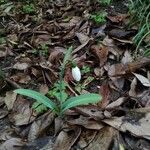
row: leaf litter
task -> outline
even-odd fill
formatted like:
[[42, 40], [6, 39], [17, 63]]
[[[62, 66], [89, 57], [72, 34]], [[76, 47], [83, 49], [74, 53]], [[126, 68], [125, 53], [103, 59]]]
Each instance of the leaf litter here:
[[[1, 133], [0, 140], [0, 149], [39, 149], [43, 150], [52, 149], [61, 149], [65, 150], [72, 149], [102, 149], [104, 150], [117, 148], [120, 149], [135, 149], [135, 144], [139, 148], [137, 143], [147, 143], [142, 145], [140, 149], [145, 149], [150, 146], [147, 142], [150, 140], [149, 124], [150, 118], [149, 110], [150, 102], [150, 80], [148, 71], [150, 67], [150, 58], [142, 56], [135, 59], [134, 54], [134, 49], [133, 38], [138, 30], [132, 29], [126, 30], [126, 24], [128, 17], [127, 13], [119, 13], [116, 11], [107, 15], [107, 23], [98, 25], [90, 19], [89, 15], [101, 9], [100, 3], [81, 0], [55, 1], [38, 1], [35, 8], [41, 8], [36, 10], [36, 13], [30, 14], [21, 11], [26, 2], [13, 2], [0, 6], [1, 13], [0, 18], [1, 22], [0, 29], [2, 32], [3, 41], [0, 45], [0, 81], [1, 85], [0, 90], [0, 129]], [[83, 69], [81, 85], [76, 85], [72, 79], [70, 66], [67, 66], [65, 73], [65, 80], [68, 84], [67, 91], [69, 95], [77, 95], [81, 93], [88, 93], [93, 92], [101, 94], [103, 98], [100, 104], [79, 107], [66, 111], [64, 118], [60, 120], [50, 110], [39, 115], [32, 107], [32, 103], [26, 98], [19, 96], [12, 92], [13, 89], [20, 87], [37, 90], [44, 94], [48, 93], [49, 89], [53, 88], [55, 82], [58, 81], [59, 72], [59, 68], [65, 52], [70, 45], [74, 46], [72, 54], [80, 68], [87, 68], [84, 66], [90, 66], [87, 72]], [[87, 82], [88, 77], [93, 77], [93, 81]], [[81, 87], [84, 82], [86, 85]], [[106, 9], [114, 9], [112, 7]]]

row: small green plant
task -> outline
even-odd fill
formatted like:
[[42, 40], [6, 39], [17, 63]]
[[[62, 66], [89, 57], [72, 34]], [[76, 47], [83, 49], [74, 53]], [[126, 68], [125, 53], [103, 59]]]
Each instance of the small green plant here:
[[145, 50], [144, 55], [146, 57], [150, 57], [150, 49], [146, 49], [148, 50]]
[[[34, 99], [38, 102], [34, 107], [34, 108], [38, 108], [38, 104], [44, 104], [44, 105], [52, 110], [58, 115], [62, 115], [67, 109], [77, 106], [82, 105], [86, 105], [90, 103], [96, 103], [101, 100], [101, 96], [98, 94], [92, 94], [94, 93], [88, 94], [84, 94], [76, 97], [72, 97], [68, 98], [68, 96], [65, 91], [67, 85], [65, 83], [63, 77], [64, 79], [64, 73], [66, 64], [69, 63], [71, 55], [72, 49], [72, 47], [70, 47], [67, 51], [64, 58], [63, 62], [61, 66], [60, 73], [60, 78], [59, 82], [56, 83], [54, 87], [48, 94], [52, 99], [56, 98], [56, 100], [58, 101], [54, 102], [44, 95], [38, 92], [32, 90], [26, 89], [18, 89], [13, 92], [27, 96]], [[43, 109], [42, 107], [41, 109]]]
[[45, 44], [41, 44], [39, 50], [40, 48], [40, 54], [43, 56], [47, 56], [48, 54], [48, 46]]
[[106, 18], [107, 14], [104, 10], [104, 12], [100, 12], [93, 14], [90, 15], [90, 19], [91, 19], [97, 24], [101, 24], [106, 22]]
[[5, 44], [6, 42], [6, 38], [4, 37], [0, 37], [0, 44]]
[[[138, 52], [138, 50], [142, 43], [144, 39], [150, 35], [150, 5], [149, 0], [130, 0], [129, 7], [130, 22], [129, 27], [136, 26], [138, 27], [138, 32], [134, 38], [133, 39], [133, 40], [136, 45], [137, 46], [135, 52], [135, 56]], [[145, 43], [146, 46], [149, 43]]]
[[105, 5], [110, 5], [111, 1], [112, 0], [97, 0], [100, 4]]
[[36, 12], [36, 8], [35, 8], [34, 4], [30, 3], [32, 4], [27, 4], [23, 6], [23, 12], [26, 14], [34, 14]]
[[81, 70], [81, 73], [84, 74], [89, 73], [91, 70], [89, 66], [83, 66]]
[[94, 77], [89, 76], [87, 79], [85, 79], [83, 83], [77, 83], [75, 86], [75, 90], [79, 93], [83, 92], [81, 91], [85, 89], [88, 84], [94, 80]]

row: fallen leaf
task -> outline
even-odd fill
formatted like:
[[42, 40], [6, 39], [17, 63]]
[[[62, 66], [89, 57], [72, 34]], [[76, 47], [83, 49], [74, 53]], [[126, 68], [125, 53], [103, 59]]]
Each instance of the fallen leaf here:
[[78, 39], [82, 45], [83, 44], [87, 42], [86, 41], [90, 40], [88, 39], [90, 38], [86, 35], [82, 33], [77, 33], [79, 32], [75, 33], [78, 38]]
[[106, 123], [107, 124], [108, 124], [113, 127], [123, 132], [127, 132], [128, 131], [134, 135], [135, 136], [142, 137], [147, 139], [150, 140], [150, 125], [149, 127], [150, 121], [150, 109], [144, 108], [145, 112], [139, 112], [138, 109], [132, 110], [125, 115], [126, 116], [120, 117], [116, 117], [109, 119], [105, 119], [102, 121]]
[[24, 84], [28, 84], [29, 82], [30, 80], [31, 82], [31, 77], [30, 76], [23, 73], [16, 73], [16, 74], [10, 77], [10, 79], [11, 79], [16, 82]]
[[25, 70], [25, 69], [29, 68], [30, 65], [27, 63], [23, 63], [17, 62], [17, 63], [13, 65], [13, 69], [21, 70]]
[[39, 136], [40, 138], [40, 135], [44, 134], [44, 133], [51, 124], [53, 122], [54, 118], [54, 113], [53, 113], [49, 111], [49, 112], [46, 113], [38, 118], [33, 122], [29, 131], [28, 138], [29, 141], [32, 141], [38, 138]]
[[124, 101], [125, 103], [126, 98], [125, 97], [121, 97], [119, 98], [115, 101], [111, 103], [106, 106], [106, 109], [110, 109], [117, 108], [122, 104], [123, 104]]
[[15, 100], [16, 102], [16, 98], [17, 94], [12, 91], [10, 91], [6, 93], [6, 98], [5, 96], [4, 101], [8, 109], [8, 110], [12, 110], [12, 109], [14, 105]]
[[127, 30], [116, 28], [111, 30], [108, 32], [108, 35], [119, 39], [127, 39], [134, 36], [137, 32], [136, 30]]
[[7, 116], [8, 115], [8, 111], [6, 110], [0, 109], [0, 119], [1, 119]]
[[128, 63], [133, 61], [132, 57], [128, 50], [126, 50], [122, 59], [121, 62], [124, 64]]
[[79, 118], [71, 120], [68, 120], [67, 122], [72, 125], [80, 125], [88, 129], [99, 130], [104, 127], [103, 126], [101, 123], [96, 122], [96, 121], [89, 118], [90, 117], [85, 117], [81, 115]]
[[107, 83], [103, 83], [100, 88], [100, 94], [102, 95], [102, 99], [100, 103], [98, 103], [99, 107], [101, 108], [105, 108], [108, 104], [110, 99], [108, 98], [112, 95], [110, 95], [111, 92], [110, 91], [109, 84]]
[[103, 150], [109, 150], [109, 147], [111, 147], [111, 142], [112, 144], [113, 139], [117, 134], [118, 133], [114, 128], [106, 126], [107, 127], [105, 127], [100, 130], [99, 131], [93, 140], [88, 146], [87, 148], [86, 146], [86, 150], [92, 150], [90, 149], [96, 150], [100, 150], [98, 149]]
[[78, 107], [75, 108], [76, 112], [79, 112], [77, 113], [84, 115], [82, 116], [86, 116], [92, 118], [96, 120], [100, 120], [104, 118], [103, 112], [99, 109], [99, 107], [92, 105], [88, 106]]
[[43, 85], [40, 85], [39, 89], [40, 93], [44, 94], [44, 95], [48, 93], [49, 89], [47, 85], [45, 84], [41, 84]]
[[144, 86], [149, 87], [150, 87], [150, 80], [147, 78], [139, 74], [135, 73], [133, 73], [136, 77]]
[[18, 124], [18, 126], [22, 125], [26, 125], [34, 121], [36, 116], [36, 115], [32, 110], [30, 107], [30, 104], [28, 100], [24, 99], [20, 96], [18, 96], [13, 106], [13, 108], [11, 114], [9, 114], [9, 118], [11, 122], [17, 126]]
[[4, 97], [0, 97], [0, 108], [4, 103]]
[[83, 130], [81, 134], [78, 142], [77, 145], [80, 149], [84, 149], [85, 148], [92, 142], [96, 135], [98, 131], [93, 130], [89, 130], [85, 129], [87, 130]]
[[12, 138], [6, 141], [2, 144], [0, 146], [0, 150], [21, 150], [22, 148], [22, 147], [27, 143], [23, 141], [19, 138]]
[[138, 79], [134, 78], [131, 83], [129, 92], [129, 96], [136, 97], [137, 97], [136, 86], [137, 88], [137, 80]]
[[101, 67], [106, 63], [108, 55], [108, 47], [105, 46], [100, 44], [101, 45], [93, 45], [92, 44], [91, 49], [96, 55], [99, 59], [100, 63], [100, 67]]
[[55, 47], [54, 49], [50, 54], [48, 60], [50, 63], [54, 63], [59, 62], [57, 61], [61, 58], [62, 54], [64, 54], [66, 49], [62, 47]]
[[126, 14], [117, 14], [119, 15], [111, 16], [107, 16], [108, 19], [112, 21], [111, 22], [115, 23], [119, 23], [123, 21], [127, 16]]
[[70, 132], [61, 131], [57, 137], [54, 145], [53, 150], [70, 150], [73, 145], [76, 141], [80, 135], [81, 133], [81, 128], [77, 127], [75, 127], [75, 128], [69, 131]]
[[112, 65], [110, 66], [108, 71], [108, 75], [114, 77], [118, 76], [122, 76], [129, 73], [131, 74], [131, 73], [136, 71], [136, 70], [141, 68], [142, 67], [146, 66], [150, 64], [150, 58], [148, 58], [144, 57], [144, 58], [138, 60], [134, 62], [130, 62], [125, 64], [120, 64], [122, 63]]

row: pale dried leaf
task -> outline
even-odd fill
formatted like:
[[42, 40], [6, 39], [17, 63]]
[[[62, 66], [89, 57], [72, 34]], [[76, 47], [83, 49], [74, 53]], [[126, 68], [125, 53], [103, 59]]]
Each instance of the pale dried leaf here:
[[139, 74], [135, 73], [133, 73], [136, 77], [144, 86], [149, 87], [150, 87], [150, 80], [147, 78]]
[[82, 45], [83, 44], [87, 42], [86, 41], [90, 40], [88, 39], [90, 38], [86, 35], [82, 33], [76, 33], [76, 35], [78, 38], [78, 39]]
[[72, 125], [80, 125], [88, 129], [99, 130], [104, 127], [103, 126], [101, 123], [96, 122], [96, 121], [89, 118], [87, 117], [81, 116], [77, 119], [75, 119], [67, 121], [69, 123]]
[[110, 127], [106, 127], [108, 126], [105, 127], [100, 130], [99, 131], [93, 140], [89, 145], [90, 146], [86, 147], [86, 150], [109, 150], [109, 148], [111, 145], [113, 138], [116, 136], [117, 132], [114, 128]]
[[50, 112], [47, 112], [47, 113], [41, 116], [33, 122], [29, 131], [28, 138], [29, 141], [35, 140], [36, 139], [46, 131], [46, 129], [50, 126], [54, 119], [54, 113]]
[[6, 93], [6, 97], [4, 99], [6, 105], [9, 111], [10, 110], [13, 108], [14, 103], [16, 100], [16, 98], [17, 94], [12, 91], [10, 91]]
[[126, 50], [122, 59], [121, 62], [124, 64], [128, 63], [133, 61], [132, 57], [128, 50]]
[[27, 143], [23, 142], [20, 138], [12, 138], [6, 141], [1, 145], [0, 146], [0, 150], [21, 150], [22, 148], [20, 147], [22, 147]]
[[53, 150], [67, 150], [71, 149], [71, 148], [76, 141], [80, 135], [81, 133], [81, 129], [78, 127], [74, 128], [75, 129], [68, 131], [70, 132], [61, 131], [58, 136], [57, 135], [56, 141], [54, 145]]
[[121, 117], [117, 117], [109, 119], [105, 119], [102, 121], [117, 129], [123, 132], [129, 131], [131, 133], [136, 136], [145, 138], [150, 140], [150, 111], [142, 112], [136, 112], [135, 110], [131, 112], [128, 112], [126, 116]]
[[16, 62], [18, 63], [14, 64], [13, 68], [19, 70], [24, 70], [28, 68], [29, 66], [29, 64], [28, 63], [24, 63]]

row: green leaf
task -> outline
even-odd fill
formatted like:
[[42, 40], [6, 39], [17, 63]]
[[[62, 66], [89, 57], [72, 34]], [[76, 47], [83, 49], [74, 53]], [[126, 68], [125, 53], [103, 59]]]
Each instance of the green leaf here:
[[76, 97], [72, 97], [67, 100], [67, 101], [62, 104], [62, 112], [63, 112], [68, 109], [76, 106], [82, 105], [86, 105], [90, 103], [95, 103], [99, 102], [102, 98], [99, 94], [84, 94]]
[[64, 67], [69, 59], [70, 59], [73, 48], [72, 46], [68, 48], [66, 52], [64, 58], [63, 63]]
[[33, 103], [32, 107], [36, 112], [40, 114], [41, 113], [46, 112], [48, 109], [45, 105], [36, 101], [36, 102]]
[[68, 95], [63, 89], [60, 96], [60, 92], [55, 93], [55, 95], [54, 95], [57, 99], [58, 100], [64, 102], [68, 97]]
[[54, 102], [53, 102], [48, 98], [42, 94], [38, 92], [32, 90], [26, 89], [18, 89], [13, 91], [15, 92], [15, 93], [30, 97], [31, 98], [32, 98], [38, 101], [38, 102], [43, 104], [49, 108], [55, 111], [57, 111], [57, 107]]

